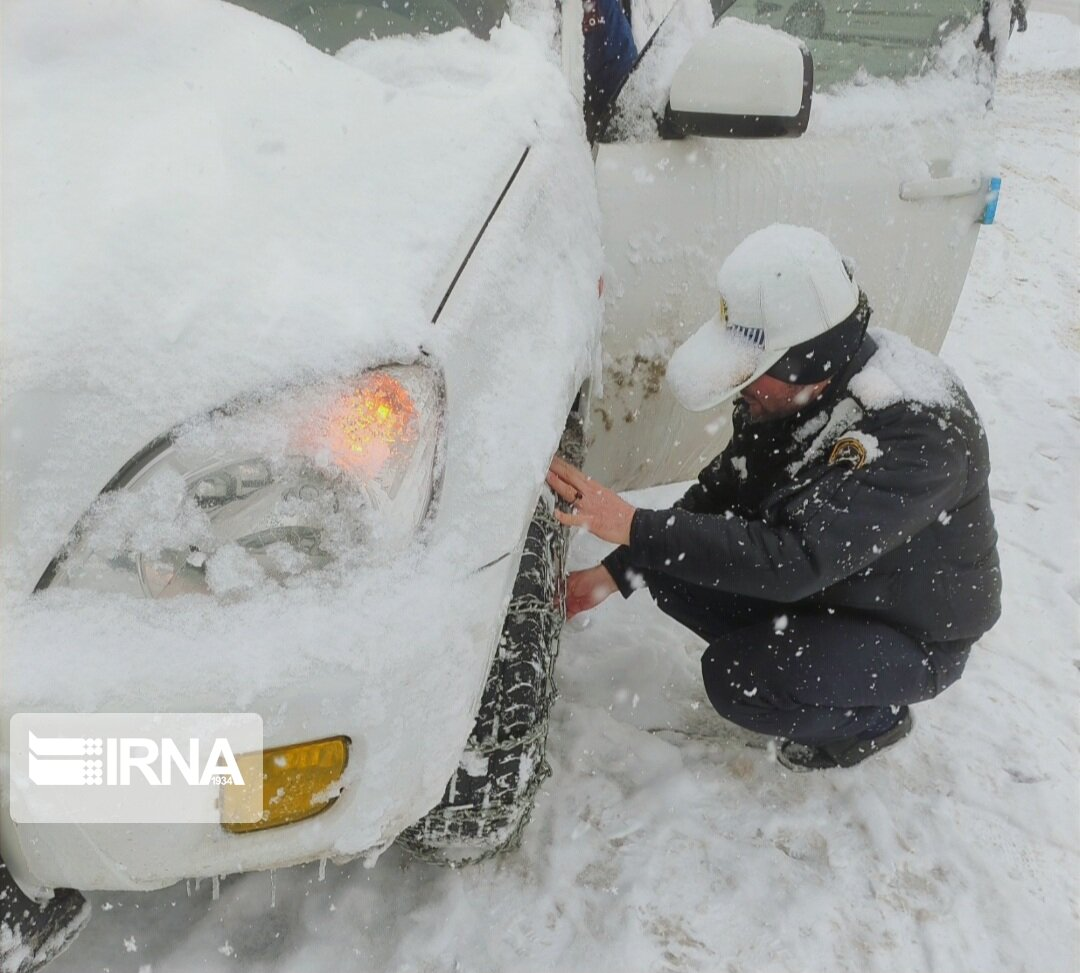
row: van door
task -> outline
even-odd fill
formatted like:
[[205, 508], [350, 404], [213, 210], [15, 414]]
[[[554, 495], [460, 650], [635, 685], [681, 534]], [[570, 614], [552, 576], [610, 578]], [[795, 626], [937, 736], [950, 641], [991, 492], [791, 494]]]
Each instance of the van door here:
[[[806, 40], [815, 60], [815, 96], [808, 131], [799, 139], [666, 139], [642, 129], [642, 116], [659, 117], [656, 101], [646, 110], [625, 100], [657, 97], [647, 89], [668, 62], [667, 85], [678, 61], [672, 52], [693, 43], [685, 28], [702, 20], [681, 10], [705, 0], [680, 0], [638, 65], [619, 99], [609, 141], [597, 145], [596, 168], [607, 262], [604, 391], [595, 401], [587, 470], [622, 490], [692, 478], [726, 443], [730, 406], [695, 415], [679, 407], [663, 382], [670, 353], [717, 309], [716, 273], [725, 256], [748, 234], [775, 221], [811, 226], [825, 233], [857, 264], [857, 276], [874, 309], [872, 325], [890, 328], [935, 351], [942, 343], [966, 277], [987, 196], [990, 128], [986, 108], [990, 93], [985, 68], [973, 45], [980, 26], [966, 14], [965, 0], [873, 0], [879, 13], [873, 31], [888, 39], [838, 37], [809, 19]], [[913, 37], [912, 18], [885, 4], [935, 5], [937, 23], [968, 25], [946, 37], [953, 70], [934, 66], [942, 51], [942, 37]], [[781, 25], [792, 8], [767, 0], [740, 0], [723, 15]], [[828, 15], [845, 24], [867, 0], [830, 1]], [[665, 42], [665, 27], [680, 15], [679, 35]]]

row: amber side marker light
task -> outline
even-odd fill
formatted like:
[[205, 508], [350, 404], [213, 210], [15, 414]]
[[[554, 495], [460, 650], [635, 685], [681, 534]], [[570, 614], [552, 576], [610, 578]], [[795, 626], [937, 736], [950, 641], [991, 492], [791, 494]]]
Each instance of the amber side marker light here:
[[221, 819], [224, 830], [237, 834], [250, 833], [297, 822], [314, 816], [328, 809], [337, 799], [335, 788], [348, 764], [349, 737], [338, 736], [303, 743], [266, 749], [260, 753], [238, 755], [237, 763], [244, 780], [253, 780], [261, 773], [263, 782], [261, 815], [251, 806], [255, 792], [245, 786], [230, 784], [222, 786]]

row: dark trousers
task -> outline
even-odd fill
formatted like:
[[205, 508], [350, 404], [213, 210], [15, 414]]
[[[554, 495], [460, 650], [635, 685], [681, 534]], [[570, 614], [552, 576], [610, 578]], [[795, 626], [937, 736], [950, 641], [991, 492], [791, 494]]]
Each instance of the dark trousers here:
[[972, 640], [927, 644], [866, 616], [799, 603], [786, 605], [733, 595], [691, 585], [657, 572], [646, 572], [648, 587], [659, 608], [710, 643], [701, 661], [705, 687], [712, 705], [723, 717], [750, 730], [811, 745], [825, 744], [860, 735], [872, 736], [893, 726], [898, 706], [930, 699], [957, 680], [962, 672]]

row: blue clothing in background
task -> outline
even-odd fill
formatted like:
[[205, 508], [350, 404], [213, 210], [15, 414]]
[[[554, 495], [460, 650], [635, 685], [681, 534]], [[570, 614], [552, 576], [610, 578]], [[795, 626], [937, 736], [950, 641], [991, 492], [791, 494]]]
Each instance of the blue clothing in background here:
[[584, 0], [583, 32], [584, 36], [585, 102], [586, 127], [591, 142], [596, 136], [598, 127], [635, 64], [637, 52], [630, 25], [619, 0]]

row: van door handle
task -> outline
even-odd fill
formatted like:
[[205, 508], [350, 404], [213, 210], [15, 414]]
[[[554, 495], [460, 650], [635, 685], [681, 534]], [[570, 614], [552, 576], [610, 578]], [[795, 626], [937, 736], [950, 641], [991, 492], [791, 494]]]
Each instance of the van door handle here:
[[899, 193], [901, 199], [907, 201], [918, 201], [927, 199], [960, 197], [975, 194], [986, 189], [983, 179], [967, 176], [951, 176], [901, 182]]

